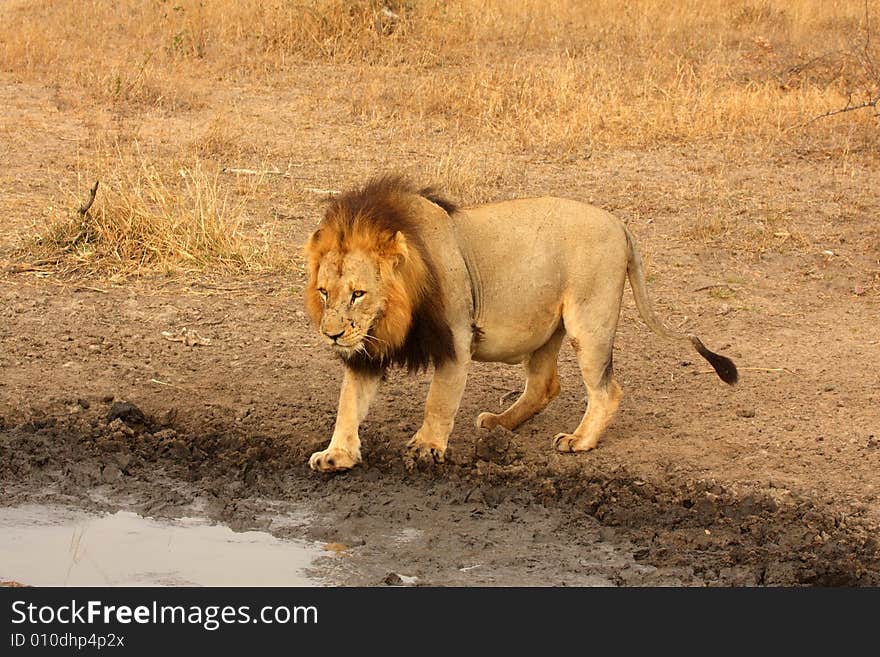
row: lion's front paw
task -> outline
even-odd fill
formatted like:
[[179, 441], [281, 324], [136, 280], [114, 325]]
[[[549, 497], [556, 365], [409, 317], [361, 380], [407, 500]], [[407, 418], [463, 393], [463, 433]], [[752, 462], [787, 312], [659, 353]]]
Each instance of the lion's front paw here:
[[572, 434], [560, 433], [554, 437], [553, 442], [555, 449], [562, 452], [577, 452], [588, 451], [596, 447], [598, 440], [583, 437]]
[[323, 472], [331, 472], [342, 471], [350, 469], [362, 461], [359, 449], [355, 454], [351, 454], [349, 451], [337, 448], [329, 449], [313, 453], [309, 460], [309, 465], [312, 470]]
[[418, 432], [407, 444], [408, 455], [415, 460], [427, 461], [437, 463], [441, 463], [445, 461], [446, 446], [445, 442], [423, 438]]
[[500, 425], [499, 419], [500, 415], [488, 412], [484, 412], [479, 414], [476, 420], [476, 427], [479, 429], [491, 430]]

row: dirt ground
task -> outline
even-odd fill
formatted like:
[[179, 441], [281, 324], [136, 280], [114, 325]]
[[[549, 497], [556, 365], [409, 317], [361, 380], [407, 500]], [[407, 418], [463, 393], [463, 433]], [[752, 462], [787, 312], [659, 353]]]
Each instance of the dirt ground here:
[[[479, 433], [472, 425], [479, 411], [496, 409], [523, 385], [518, 367], [474, 364], [445, 465], [407, 468], [402, 447], [419, 425], [429, 378], [391, 373], [362, 429], [365, 466], [334, 477], [309, 472], [307, 458], [330, 438], [342, 370], [303, 315], [301, 272], [180, 278], [149, 276], [135, 280], [64, 279], [41, 267], [24, 272], [11, 248], [65, 196], [99, 136], [133, 134], [157, 160], [228, 108], [254, 124], [249, 144], [279, 170], [295, 162], [297, 176], [272, 179], [263, 202], [251, 208], [297, 261], [299, 245], [320, 216], [321, 197], [303, 188], [340, 189], [391, 168], [431, 178], [456, 146], [443, 137], [400, 138], [388, 125], [353, 123], [343, 111], [345, 97], [329, 98], [318, 108], [301, 89], [202, 89], [199, 103], [183, 112], [111, 113], [78, 106], [54, 90], [0, 75], [0, 185], [3, 209], [0, 296], [0, 505], [45, 501], [101, 510], [125, 508], [160, 517], [181, 515], [194, 508], [237, 529], [260, 528], [341, 545], [335, 584], [396, 584], [395, 572], [434, 585], [879, 585], [880, 578], [878, 474], [880, 470], [880, 355], [877, 162], [873, 155], [798, 146], [751, 149], [748, 143], [721, 152], [700, 144], [668, 145], [647, 151], [607, 151], [547, 162], [520, 154], [475, 165], [474, 177], [484, 177], [479, 200], [546, 193], [570, 195], [612, 209], [626, 221], [648, 255], [654, 305], [671, 326], [687, 326], [711, 348], [734, 358], [741, 370], [740, 385], [728, 389], [696, 355], [665, 344], [640, 323], [628, 290], [613, 360], [625, 396], [616, 420], [595, 452], [573, 455], [554, 453], [550, 437], [577, 424], [587, 400], [569, 345], [561, 354], [562, 393], [545, 411], [515, 432]], [[316, 517], [308, 528], [274, 527], [265, 510], [293, 503], [310, 505]], [[723, 236], [694, 238], [692, 227], [741, 216]], [[476, 163], [491, 144], [470, 143], [456, 157]], [[758, 233], [741, 230], [764, 221], [774, 225], [762, 248], [753, 248]], [[311, 74], [338, 89], [342, 73], [328, 68]], [[250, 164], [246, 150], [234, 164]]]

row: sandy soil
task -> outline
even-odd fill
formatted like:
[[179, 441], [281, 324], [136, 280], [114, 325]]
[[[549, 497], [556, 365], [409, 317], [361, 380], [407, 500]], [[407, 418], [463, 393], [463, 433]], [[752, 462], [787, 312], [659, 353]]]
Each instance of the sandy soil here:
[[[648, 254], [656, 309], [673, 325], [687, 325], [712, 348], [734, 358], [741, 369], [741, 384], [729, 389], [692, 352], [680, 352], [651, 335], [638, 319], [627, 291], [614, 365], [625, 394], [619, 415], [596, 451], [580, 455], [556, 454], [549, 444], [554, 433], [574, 427], [584, 409], [585, 396], [569, 345], [561, 354], [562, 393], [547, 410], [515, 432], [478, 433], [472, 421], [522, 385], [518, 367], [475, 364], [444, 466], [407, 468], [402, 446], [419, 425], [428, 378], [391, 374], [363, 428], [365, 467], [335, 477], [311, 473], [306, 458], [329, 439], [342, 370], [317, 340], [302, 310], [300, 273], [185, 280], [151, 277], [132, 282], [70, 281], [6, 266], [0, 282], [0, 503], [49, 502], [99, 509], [127, 508], [153, 515], [182, 515], [197, 502], [207, 516], [235, 527], [293, 533], [266, 520], [267, 507], [308, 503], [318, 515], [307, 536], [343, 545], [337, 584], [399, 583], [389, 572], [416, 577], [421, 584], [880, 585], [878, 478], [880, 451], [878, 291], [877, 166], [870, 158], [830, 159], [823, 150], [742, 153], [738, 162], [699, 145], [644, 152], [597, 152], [587, 159], [542, 163], [522, 158], [495, 168], [504, 174], [487, 180], [487, 196], [564, 193], [612, 208], [627, 221]], [[236, 111], [261, 126], [252, 139], [274, 145], [277, 162], [304, 161], [306, 180], [279, 179], [273, 194], [254, 214], [277, 218], [277, 237], [293, 252], [319, 216], [321, 202], [296, 187], [340, 188], [395, 163], [398, 169], [430, 171], [440, 144], [382, 142], [382, 125], [367, 133], [326, 107], [309, 109], [295, 92], [237, 91]], [[0, 79], [0, 99], [8, 124], [0, 130], [1, 184], [6, 216], [0, 239], [8, 247], [59, 198], [59, 181], [70, 179], [93, 134], [126, 123], [159, 158], [170, 142], [212, 119], [211, 109], [194, 109], [182, 116], [107, 116], [67, 105], [50, 90]], [[788, 218], [767, 248], [756, 249], [728, 234], [726, 243], [687, 238], [689, 227], [711, 207], [735, 215], [738, 199], [759, 219], [777, 212]], [[300, 112], [302, 125], [283, 129], [283, 109]], [[792, 225], [808, 239], [794, 249], [783, 235]], [[178, 342], [185, 329], [211, 344]], [[345, 154], [372, 141], [352, 162]], [[219, 90], [205, 107], [223, 106]]]

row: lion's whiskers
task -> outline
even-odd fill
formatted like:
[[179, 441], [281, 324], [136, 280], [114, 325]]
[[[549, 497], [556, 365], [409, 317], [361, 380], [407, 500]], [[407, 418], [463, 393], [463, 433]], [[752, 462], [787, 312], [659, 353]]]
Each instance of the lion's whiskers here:
[[367, 350], [367, 345], [373, 347], [380, 353], [372, 355], [380, 355], [388, 349], [389, 343], [384, 340], [365, 332], [360, 332], [357, 337], [362, 341], [358, 345], [360, 351], [367, 355], [370, 355]]
[[387, 341], [366, 333], [360, 336], [362, 340], [367, 341], [372, 341], [376, 343], [384, 346], [388, 346], [389, 344]]

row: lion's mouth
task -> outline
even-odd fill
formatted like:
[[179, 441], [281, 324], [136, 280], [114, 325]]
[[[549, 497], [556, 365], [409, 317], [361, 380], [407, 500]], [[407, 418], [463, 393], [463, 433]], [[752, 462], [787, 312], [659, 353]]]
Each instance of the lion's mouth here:
[[336, 352], [343, 355], [348, 355], [358, 351], [362, 344], [363, 340], [359, 335], [345, 335], [332, 342], [331, 345]]
[[369, 329], [365, 330], [353, 327], [340, 336], [330, 336], [324, 333], [324, 338], [326, 342], [334, 351], [339, 356], [346, 358], [361, 354], [372, 357], [382, 341], [371, 335]]

